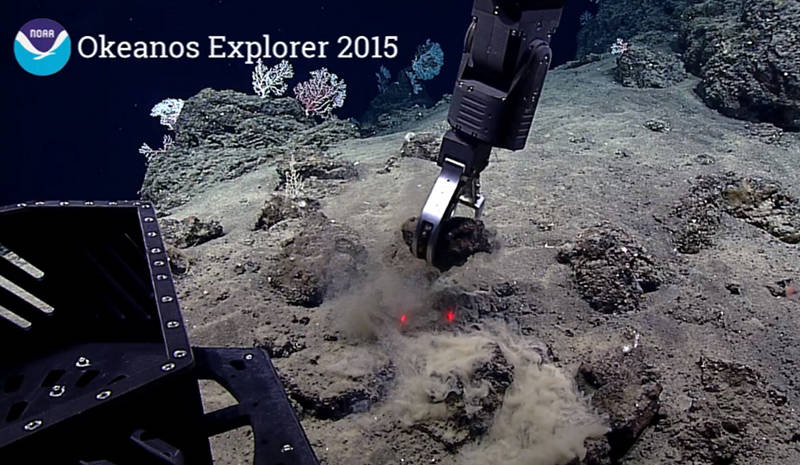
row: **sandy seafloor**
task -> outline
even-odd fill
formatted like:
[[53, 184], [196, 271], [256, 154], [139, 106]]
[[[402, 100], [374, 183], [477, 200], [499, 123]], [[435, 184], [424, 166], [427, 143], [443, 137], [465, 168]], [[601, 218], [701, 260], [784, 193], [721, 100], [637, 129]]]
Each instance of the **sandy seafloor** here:
[[[315, 308], [291, 307], [269, 283], [270, 270], [279, 264], [283, 245], [306, 226], [294, 218], [266, 230], [253, 231], [256, 217], [279, 180], [272, 162], [241, 177], [212, 187], [170, 213], [170, 217], [216, 219], [226, 228], [224, 237], [181, 251], [192, 262], [188, 272], [176, 281], [192, 344], [214, 346], [289, 345], [299, 349], [273, 361], [282, 376], [308, 397], [333, 399], [366, 389], [372, 397], [336, 420], [301, 410], [301, 421], [322, 463], [334, 465], [452, 463], [557, 463], [564, 454], [583, 452], [575, 445], [609, 419], [570, 386], [581, 362], [617, 353], [636, 342], [633, 353], [662, 387], [659, 415], [619, 462], [628, 464], [687, 463], [800, 464], [800, 430], [796, 406], [800, 399], [800, 302], [793, 295], [773, 295], [778, 282], [800, 284], [800, 249], [733, 215], [723, 213], [710, 245], [693, 255], [678, 252], [670, 228], [676, 206], [688, 196], [698, 175], [724, 175], [773, 180], [790, 196], [800, 197], [800, 140], [787, 132], [777, 141], [763, 135], [764, 127], [725, 117], [706, 107], [694, 93], [695, 77], [667, 89], [628, 89], [613, 81], [613, 58], [575, 68], [551, 71], [526, 149], [515, 153], [497, 149], [482, 179], [487, 202], [483, 219], [502, 246], [493, 253], [473, 256], [465, 266], [453, 268], [429, 283], [408, 286], [407, 278], [426, 274], [425, 264], [414, 259], [402, 243], [400, 225], [419, 211], [439, 168], [427, 160], [402, 158], [390, 173], [377, 173], [391, 156], [398, 156], [407, 132], [345, 141], [329, 152], [358, 165], [359, 179], [346, 182], [331, 181], [316, 190], [328, 220], [350, 227], [367, 254], [366, 276]], [[486, 347], [474, 338], [484, 337], [517, 354], [551, 352], [528, 381], [519, 373], [517, 390], [505, 398], [524, 419], [497, 414], [497, 425], [482, 438], [451, 452], [413, 423], [425, 399], [409, 395], [429, 375], [413, 363], [454, 363]], [[559, 247], [602, 222], [625, 231], [652, 256], [666, 277], [658, 291], [646, 293], [636, 311], [608, 314], [594, 310], [579, 292], [572, 269], [556, 260]], [[457, 288], [470, 295], [488, 295], [503, 282], [515, 285], [514, 311], [470, 315], [468, 324], [442, 324], [428, 298], [440, 288]], [[242, 430], [213, 439], [218, 464], [249, 464], [250, 434]], [[397, 329], [395, 302], [409, 302], [421, 316], [408, 329]], [[445, 131], [445, 110], [420, 120], [412, 132]], [[212, 386], [204, 389], [208, 409], [226, 404], [222, 391]], [[721, 361], [723, 382], [711, 387], [709, 364]], [[659, 133], [644, 126], [647, 120], [663, 120], [671, 129]], [[445, 351], [445, 361], [432, 361], [428, 351]], [[253, 271], [239, 272], [245, 263], [257, 264]]]

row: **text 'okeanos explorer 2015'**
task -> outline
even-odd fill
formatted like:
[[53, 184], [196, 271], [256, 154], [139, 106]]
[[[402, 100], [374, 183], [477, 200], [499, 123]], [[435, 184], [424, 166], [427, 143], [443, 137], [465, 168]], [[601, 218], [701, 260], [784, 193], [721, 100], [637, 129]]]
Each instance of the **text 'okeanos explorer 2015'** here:
[[[209, 35], [206, 48], [208, 59], [242, 59], [249, 65], [260, 59], [326, 59], [332, 56], [342, 59], [392, 59], [398, 55], [398, 36], [340, 36], [333, 45], [328, 41], [291, 41], [275, 40], [268, 34], [263, 34], [261, 40], [255, 41], [229, 40], [225, 35]], [[201, 44], [197, 41], [175, 41], [169, 42], [153, 40], [123, 41], [112, 40], [104, 34], [82, 36], [78, 42], [78, 54], [84, 59], [198, 59], [201, 55]]]

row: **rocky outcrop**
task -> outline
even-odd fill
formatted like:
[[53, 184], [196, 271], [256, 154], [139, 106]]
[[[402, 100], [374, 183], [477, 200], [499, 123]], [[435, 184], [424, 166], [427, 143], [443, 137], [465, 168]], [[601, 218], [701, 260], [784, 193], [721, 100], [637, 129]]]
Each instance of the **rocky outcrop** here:
[[668, 48], [672, 40], [670, 35], [679, 29], [681, 14], [688, 6], [699, 0], [622, 0], [600, 2], [597, 14], [579, 31], [577, 56], [581, 57], [590, 53], [607, 53], [611, 44], [619, 37], [636, 44], [657, 46], [661, 48]]
[[213, 184], [239, 177], [271, 159], [302, 149], [324, 151], [336, 142], [358, 136], [358, 130], [354, 124], [333, 118], [319, 124], [307, 117], [295, 100], [290, 98], [263, 99], [229, 90], [220, 91], [205, 89], [187, 100], [175, 127], [174, 144], [165, 151], [153, 157], [149, 163], [141, 191], [142, 198], [152, 201], [163, 213], [184, 203]]
[[615, 78], [618, 82], [627, 87], [648, 88], [664, 88], [682, 81], [686, 78], [686, 74], [683, 63], [677, 58], [675, 54], [656, 50], [646, 46], [632, 45], [627, 51], [619, 56], [615, 73]]
[[788, 130], [800, 131], [800, 51], [797, 46], [800, 39], [800, 3], [792, 1], [736, 1], [708, 0], [690, 8], [683, 14], [680, 36], [681, 45], [685, 50], [685, 62], [688, 70], [703, 79], [696, 91], [709, 106], [728, 116], [754, 121], [767, 122]]

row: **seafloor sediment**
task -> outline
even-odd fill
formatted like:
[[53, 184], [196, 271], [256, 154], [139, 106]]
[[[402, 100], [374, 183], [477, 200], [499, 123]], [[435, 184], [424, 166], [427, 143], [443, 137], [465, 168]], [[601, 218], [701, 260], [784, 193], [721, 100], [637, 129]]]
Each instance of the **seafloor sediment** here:
[[[145, 192], [170, 220], [173, 265], [185, 318], [195, 345], [258, 346], [269, 351], [319, 457], [325, 464], [452, 463], [564, 464], [573, 459], [587, 463], [800, 464], [800, 429], [796, 407], [800, 398], [800, 248], [800, 139], [776, 127], [731, 119], [707, 107], [694, 91], [699, 80], [682, 74], [661, 88], [626, 87], [615, 81], [616, 59], [606, 57], [551, 72], [527, 148], [517, 153], [497, 149], [484, 176], [486, 247], [463, 264], [442, 272], [413, 258], [403, 239], [402, 224], [418, 212], [439, 169], [427, 156], [445, 130], [445, 105], [413, 122], [412, 130], [360, 139], [344, 122], [327, 122], [321, 132], [284, 102], [264, 116], [270, 105], [240, 94], [205, 91], [189, 103], [176, 132], [176, 150], [151, 165]], [[246, 429], [214, 439], [217, 464], [246, 464], [250, 448]], [[215, 127], [185, 120], [220, 110], [213, 102], [223, 102], [236, 125]], [[283, 198], [289, 152], [297, 155], [293, 168], [304, 181], [302, 196]], [[205, 388], [209, 408], [225, 404], [221, 389]], [[271, 129], [251, 144], [263, 124]]]

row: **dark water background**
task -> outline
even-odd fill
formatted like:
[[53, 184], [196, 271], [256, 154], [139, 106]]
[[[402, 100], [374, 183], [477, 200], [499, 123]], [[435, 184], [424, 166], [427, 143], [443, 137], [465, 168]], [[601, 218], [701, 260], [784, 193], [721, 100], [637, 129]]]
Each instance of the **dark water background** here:
[[[348, 96], [345, 107], [337, 113], [342, 117], [359, 117], [377, 93], [375, 71], [383, 63], [394, 73], [409, 65], [418, 45], [428, 39], [441, 43], [445, 53], [445, 66], [437, 79], [428, 83], [427, 90], [436, 98], [452, 90], [472, 0], [407, 0], [400, 2], [353, 0], [296, 0], [292, 2], [265, 1], [203, 0], [157, 1], [42, 0], [36, 1], [3, 1], [0, 5], [0, 96], [2, 145], [0, 149], [0, 204], [43, 199], [135, 199], [145, 171], [144, 160], [136, 151], [143, 141], [156, 148], [165, 129], [148, 113], [154, 104], [167, 97], [187, 99], [203, 88], [232, 89], [252, 94], [250, 75], [253, 67], [240, 60], [208, 60], [208, 35], [225, 35], [230, 40], [257, 40], [265, 33], [277, 40], [327, 40], [334, 43], [340, 35], [397, 35], [400, 54], [392, 60], [293, 59], [296, 73], [289, 92], [299, 77], [305, 80], [309, 71], [325, 66], [348, 82]], [[37, 77], [27, 74], [17, 64], [13, 55], [14, 36], [24, 23], [40, 16], [60, 21], [72, 38], [72, 57], [65, 68], [51, 77]], [[199, 41], [201, 53], [198, 59], [111, 60], [80, 58], [77, 53], [77, 42], [81, 36], [104, 34], [111, 40]], [[574, 58], [579, 14], [593, 6], [588, 0], [574, 0], [567, 5], [559, 32], [554, 40], [555, 65]]]

